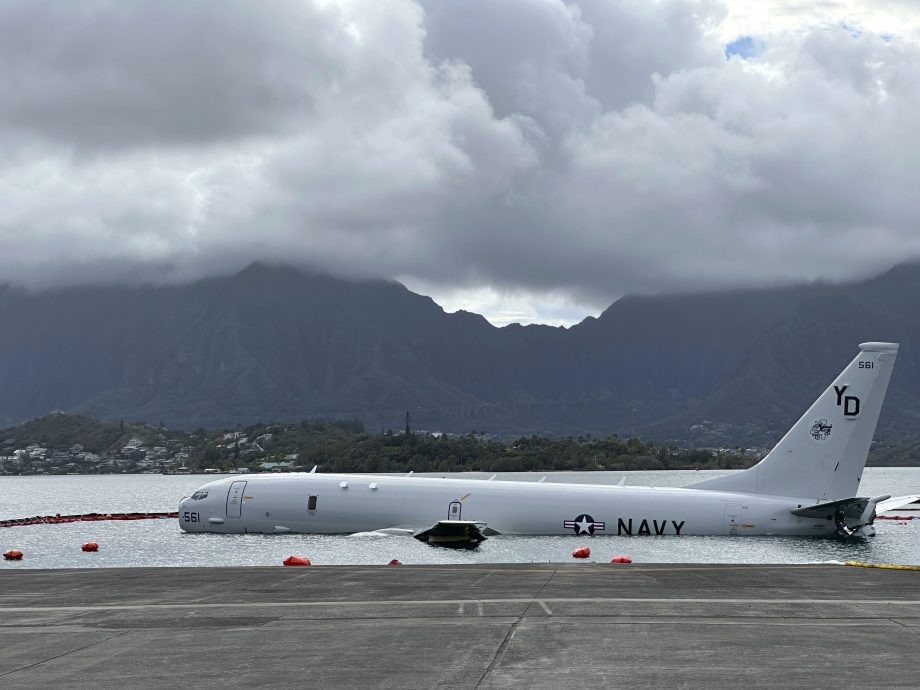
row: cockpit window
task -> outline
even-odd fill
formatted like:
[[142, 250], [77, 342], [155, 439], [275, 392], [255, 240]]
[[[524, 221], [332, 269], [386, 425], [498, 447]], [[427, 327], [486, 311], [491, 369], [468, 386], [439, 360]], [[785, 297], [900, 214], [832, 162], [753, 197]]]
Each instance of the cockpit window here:
[[192, 500], [201, 500], [207, 497], [208, 493], [207, 491], [196, 491], [191, 497]]

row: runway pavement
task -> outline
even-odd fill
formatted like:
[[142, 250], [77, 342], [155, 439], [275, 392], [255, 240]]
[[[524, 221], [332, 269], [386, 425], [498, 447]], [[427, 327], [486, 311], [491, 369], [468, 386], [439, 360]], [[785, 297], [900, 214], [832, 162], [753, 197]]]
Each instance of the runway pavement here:
[[42, 570], [0, 567], [0, 687], [233, 687], [278, 686], [370, 688], [636, 687], [917, 688], [920, 682], [920, 572], [880, 570], [828, 565], [612, 565], [574, 564], [269, 568], [161, 568]]

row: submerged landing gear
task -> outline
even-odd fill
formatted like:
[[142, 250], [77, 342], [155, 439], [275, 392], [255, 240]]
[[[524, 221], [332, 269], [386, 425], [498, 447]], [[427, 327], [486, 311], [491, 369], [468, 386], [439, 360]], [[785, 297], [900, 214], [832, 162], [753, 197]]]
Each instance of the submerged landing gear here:
[[853, 526], [847, 525], [845, 513], [841, 510], [836, 512], [834, 517], [836, 528], [836, 535], [842, 538], [862, 538], [875, 536], [875, 529], [872, 524], [875, 518], [875, 514], [873, 510], [869, 522]]

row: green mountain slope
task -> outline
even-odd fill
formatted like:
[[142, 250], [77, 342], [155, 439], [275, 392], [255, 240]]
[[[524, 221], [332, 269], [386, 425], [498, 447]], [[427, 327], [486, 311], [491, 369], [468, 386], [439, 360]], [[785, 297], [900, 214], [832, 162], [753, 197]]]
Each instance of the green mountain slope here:
[[920, 434], [920, 265], [901, 266], [873, 280], [843, 286], [822, 285], [677, 296], [624, 297], [599, 316], [567, 329], [539, 326], [495, 328], [475, 313], [447, 314], [431, 300], [390, 281], [347, 281], [286, 268], [255, 264], [239, 274], [180, 286], [74, 288], [36, 293], [0, 287], [0, 423], [11, 424], [59, 409], [110, 419], [141, 419], [177, 428], [214, 427], [276, 419], [361, 418], [368, 428], [401, 428], [408, 409], [417, 428], [464, 432], [474, 429], [502, 435], [612, 433], [676, 442], [726, 445], [770, 443], [802, 411], [866, 340], [897, 340], [903, 344], [881, 426], [890, 439]]

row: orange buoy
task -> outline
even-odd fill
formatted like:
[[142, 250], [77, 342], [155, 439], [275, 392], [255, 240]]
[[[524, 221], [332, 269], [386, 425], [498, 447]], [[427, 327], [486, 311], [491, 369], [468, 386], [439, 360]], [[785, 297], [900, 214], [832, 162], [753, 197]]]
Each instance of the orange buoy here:
[[9, 560], [21, 560], [23, 556], [23, 552], [17, 549], [7, 550], [3, 555], [4, 559]]
[[623, 555], [617, 555], [611, 559], [610, 563], [632, 563], [632, 559], [630, 557]]
[[580, 547], [573, 550], [572, 555], [573, 558], [588, 558], [590, 555], [590, 548], [586, 547]]
[[285, 559], [284, 558], [283, 565], [286, 566], [311, 566], [311, 561], [307, 558], [292, 555]]
[[388, 565], [393, 566], [403, 565], [402, 564], [398, 559], [392, 559], [388, 564]]
[[99, 547], [97, 543], [93, 541], [82, 544], [81, 549], [85, 552], [97, 552]]

